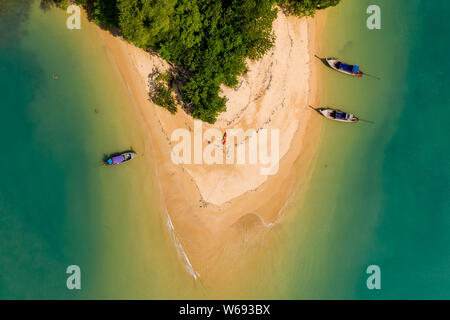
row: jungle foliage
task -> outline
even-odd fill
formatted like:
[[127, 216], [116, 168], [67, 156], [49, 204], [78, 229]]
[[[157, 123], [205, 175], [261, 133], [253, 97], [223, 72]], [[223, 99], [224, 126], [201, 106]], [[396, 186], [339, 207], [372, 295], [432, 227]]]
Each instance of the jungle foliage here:
[[[166, 60], [185, 70], [190, 75], [182, 88], [182, 100], [190, 106], [194, 117], [213, 124], [218, 114], [225, 110], [225, 98], [219, 96], [220, 86], [222, 84], [232, 87], [237, 85], [237, 77], [246, 71], [246, 58], [257, 59], [261, 57], [273, 46], [274, 38], [271, 25], [277, 15], [277, 4], [288, 13], [300, 16], [309, 16], [314, 14], [316, 10], [336, 5], [340, 0], [171, 0], [76, 0], [75, 2], [84, 6], [96, 23], [109, 28], [119, 28], [123, 36], [137, 46], [146, 50], [155, 50]], [[166, 92], [160, 93], [167, 96]]]

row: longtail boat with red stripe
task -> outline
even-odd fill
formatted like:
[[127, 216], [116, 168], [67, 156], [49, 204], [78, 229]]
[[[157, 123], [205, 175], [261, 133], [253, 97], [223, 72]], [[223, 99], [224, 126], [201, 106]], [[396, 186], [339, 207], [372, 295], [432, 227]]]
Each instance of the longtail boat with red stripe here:
[[331, 68], [339, 72], [353, 76], [360, 77], [364, 76], [362, 75], [365, 73], [361, 71], [359, 66], [357, 65], [351, 65], [340, 61], [335, 58], [325, 58], [326, 61]]

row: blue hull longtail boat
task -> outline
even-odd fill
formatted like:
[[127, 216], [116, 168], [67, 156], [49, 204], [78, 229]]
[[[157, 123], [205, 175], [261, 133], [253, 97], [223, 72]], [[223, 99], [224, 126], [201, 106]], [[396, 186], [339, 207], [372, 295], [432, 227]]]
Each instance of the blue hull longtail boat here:
[[325, 59], [329, 66], [335, 70], [340, 72], [346, 74], [358, 77], [362, 77], [364, 73], [358, 68], [360, 67], [356, 65], [352, 65], [344, 63], [334, 58], [327, 58]]

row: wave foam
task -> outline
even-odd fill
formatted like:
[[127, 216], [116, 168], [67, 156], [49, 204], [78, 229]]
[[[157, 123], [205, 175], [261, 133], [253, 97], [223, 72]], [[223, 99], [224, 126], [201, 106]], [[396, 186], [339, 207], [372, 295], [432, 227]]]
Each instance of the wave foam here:
[[173, 224], [170, 217], [169, 213], [166, 210], [167, 220], [167, 225], [170, 232], [175, 246], [178, 254], [185, 262], [185, 267], [191, 276], [196, 280], [200, 277], [200, 273], [196, 272], [192, 265], [177, 236], [176, 235]]

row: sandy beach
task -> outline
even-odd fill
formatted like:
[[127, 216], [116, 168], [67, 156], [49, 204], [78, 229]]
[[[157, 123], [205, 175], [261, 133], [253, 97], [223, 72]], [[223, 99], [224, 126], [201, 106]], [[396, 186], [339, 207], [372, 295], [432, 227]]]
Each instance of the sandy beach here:
[[[201, 280], [203, 285], [226, 287], [228, 282], [239, 274], [244, 275], [242, 259], [255, 259], [247, 256], [249, 238], [256, 234], [260, 237], [275, 224], [282, 223], [284, 210], [300, 190], [306, 189], [314, 164], [314, 160], [320, 139], [321, 119], [313, 114], [307, 106], [317, 102], [318, 80], [314, 73], [320, 62], [313, 57], [325, 16], [321, 11], [313, 18], [300, 19], [279, 13], [273, 27], [276, 37], [275, 46], [260, 61], [248, 61], [248, 72], [239, 79], [239, 85], [235, 88], [222, 87], [222, 95], [227, 98], [227, 111], [221, 114], [214, 125], [203, 123], [203, 131], [209, 128], [216, 128], [223, 132], [230, 129], [279, 130], [279, 156], [278, 171], [273, 175], [260, 175], [263, 164], [176, 164], [171, 161], [171, 153], [174, 144], [171, 140], [172, 131], [182, 128], [193, 132], [194, 120], [180, 108], [175, 116], [151, 102], [148, 95], [148, 76], [155, 68], [161, 72], [168, 69], [169, 65], [157, 55], [152, 55], [109, 33], [96, 27], [98, 36], [124, 82], [134, 103], [134, 112], [138, 112], [151, 138], [151, 145], [147, 146], [146, 157], [155, 169], [159, 184], [161, 204], [166, 211], [162, 218], [167, 220], [168, 229], [173, 235], [180, 252], [180, 260], [185, 264], [193, 277]], [[220, 141], [209, 141], [202, 139], [203, 148], [212, 142], [220, 145]], [[241, 142], [238, 137], [236, 144]]]

